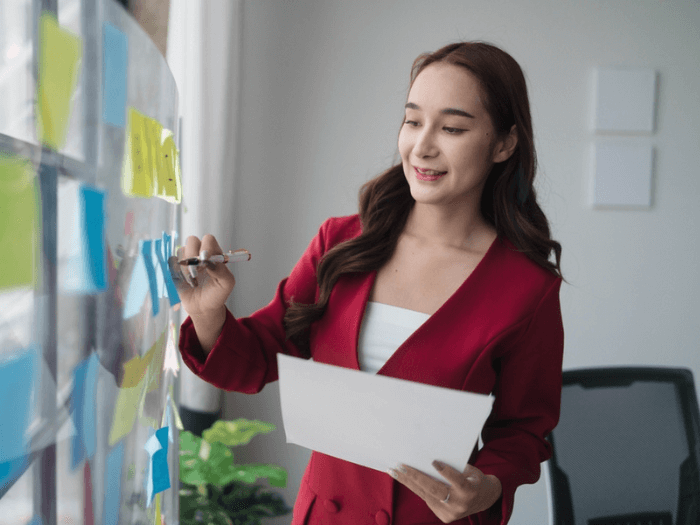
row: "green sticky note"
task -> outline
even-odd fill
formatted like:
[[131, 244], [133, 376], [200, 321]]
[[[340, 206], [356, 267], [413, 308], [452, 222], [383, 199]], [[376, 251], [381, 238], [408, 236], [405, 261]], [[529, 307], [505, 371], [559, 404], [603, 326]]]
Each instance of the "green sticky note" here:
[[148, 136], [149, 130], [146, 123], [147, 118], [132, 107], [129, 107], [124, 158], [122, 169], [122, 190], [125, 195], [149, 198], [153, 195], [153, 188], [152, 167], [149, 154], [149, 140]]
[[38, 274], [39, 246], [38, 242], [40, 214], [38, 189], [33, 166], [29, 160], [0, 152], [0, 246], [4, 247], [0, 254], [0, 290], [10, 288], [35, 285]]
[[82, 54], [82, 41], [79, 37], [61, 29], [55, 17], [51, 13], [43, 12], [40, 21], [40, 49], [36, 115], [37, 123], [37, 137], [41, 143], [55, 150], [61, 149], [65, 144], [71, 105], [71, 101], [78, 79]]

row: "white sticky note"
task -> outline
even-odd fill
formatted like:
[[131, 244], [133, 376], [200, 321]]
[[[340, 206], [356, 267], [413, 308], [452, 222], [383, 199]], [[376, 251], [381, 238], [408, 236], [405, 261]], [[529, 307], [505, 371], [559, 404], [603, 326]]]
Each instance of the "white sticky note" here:
[[594, 130], [605, 132], [613, 132], [652, 133], [654, 129], [655, 101], [656, 93], [656, 73], [653, 69], [641, 68], [596, 68], [595, 73], [595, 97]]
[[278, 354], [280, 396], [284, 428], [287, 441], [320, 452], [384, 472], [402, 463], [418, 469], [431, 476], [440, 477], [431, 462], [437, 459], [461, 471], [465, 468], [479, 434], [491, 410], [493, 397], [433, 386], [315, 362]]
[[616, 140], [600, 141], [594, 144], [593, 161], [594, 174], [593, 179], [593, 206], [636, 206], [647, 207], [651, 206], [652, 190], [652, 179], [653, 149], [650, 143], [642, 139], [642, 143], [634, 141], [620, 141]]

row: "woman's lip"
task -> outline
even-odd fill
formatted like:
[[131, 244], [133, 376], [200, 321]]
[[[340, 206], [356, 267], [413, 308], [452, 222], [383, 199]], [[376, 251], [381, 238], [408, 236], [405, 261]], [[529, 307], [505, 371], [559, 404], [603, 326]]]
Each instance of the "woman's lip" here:
[[[414, 166], [414, 170], [416, 174], [416, 176], [419, 180], [428, 181], [433, 181], [437, 180], [446, 174], [448, 172], [437, 172], [434, 170], [423, 170]], [[432, 172], [429, 174], [425, 172]]]

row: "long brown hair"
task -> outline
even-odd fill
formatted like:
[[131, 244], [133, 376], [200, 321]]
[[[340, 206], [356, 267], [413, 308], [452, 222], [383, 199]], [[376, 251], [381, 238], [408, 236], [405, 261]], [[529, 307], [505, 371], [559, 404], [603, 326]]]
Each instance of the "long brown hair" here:
[[[561, 245], [551, 238], [548, 221], [537, 202], [533, 184], [536, 171], [536, 157], [526, 82], [520, 66], [510, 55], [495, 46], [482, 42], [463, 42], [448, 45], [434, 52], [421, 55], [415, 60], [411, 72], [410, 86], [427, 66], [438, 61], [466, 68], [480, 81], [485, 98], [485, 107], [499, 136], [505, 136], [515, 124], [518, 138], [516, 149], [509, 159], [493, 166], [485, 184], [481, 200], [481, 214], [496, 229], [498, 236], [506, 238], [538, 265], [561, 277]], [[362, 227], [362, 235], [335, 246], [322, 257], [317, 270], [319, 297], [315, 304], [291, 303], [284, 317], [286, 334], [306, 356], [310, 356], [309, 339], [309, 325], [323, 317], [332, 288], [342, 274], [376, 271], [390, 260], [414, 203], [401, 164], [397, 164], [361, 187], [359, 195], [359, 214]], [[549, 260], [553, 251], [554, 261]]]

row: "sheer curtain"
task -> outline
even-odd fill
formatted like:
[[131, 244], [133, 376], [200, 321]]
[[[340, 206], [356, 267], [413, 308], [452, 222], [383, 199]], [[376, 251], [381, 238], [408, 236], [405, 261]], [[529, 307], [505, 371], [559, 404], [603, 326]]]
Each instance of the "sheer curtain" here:
[[[181, 122], [181, 159], [183, 194], [181, 245], [190, 234], [200, 237], [206, 233], [214, 234], [224, 250], [236, 248], [233, 220], [233, 207], [236, 184], [237, 139], [236, 132], [238, 118], [240, 46], [242, 12], [242, 0], [208, 0], [204, 2], [185, 0], [171, 0], [167, 59], [178, 85]], [[183, 407], [200, 412], [217, 413], [221, 407], [221, 391], [195, 377], [186, 367], [181, 367], [182, 373], [180, 402]], [[186, 312], [182, 312], [182, 320], [186, 319]]]

